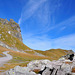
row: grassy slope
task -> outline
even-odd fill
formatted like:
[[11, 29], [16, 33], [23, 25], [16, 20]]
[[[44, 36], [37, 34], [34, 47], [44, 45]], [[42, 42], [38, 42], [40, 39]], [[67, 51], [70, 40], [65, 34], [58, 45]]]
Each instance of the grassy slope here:
[[52, 49], [45, 51], [35, 50], [35, 51], [44, 55], [50, 57], [51, 60], [56, 60], [60, 58], [62, 56], [66, 55], [66, 52], [69, 52], [67, 50], [57, 49]]
[[37, 60], [42, 59], [49, 59], [50, 61], [50, 58], [49, 57], [45, 57], [33, 55], [32, 54], [24, 53], [13, 51], [11, 50], [0, 46], [0, 53], [2, 53], [4, 51], [10, 51], [9, 54], [13, 56], [13, 59], [8, 62], [8, 63], [3, 66], [5, 67], [0, 67], [0, 70], [4, 70], [4, 71], [9, 69], [12, 68], [13, 68], [18, 65], [22, 66], [26, 66], [26, 64], [32, 60], [36, 60], [39, 59]]
[[4, 64], [4, 67], [0, 67], [0, 70], [4, 70], [5, 71], [11, 69], [9, 68], [13, 68], [18, 65], [19, 65], [23, 67], [27, 65], [27, 63], [28, 63], [33, 60], [36, 60], [39, 59], [37, 60], [42, 59], [46, 59], [53, 60], [57, 59], [63, 55], [67, 54], [64, 52], [68, 52], [66, 50], [58, 49], [53, 49], [45, 51], [41, 51], [37, 50], [36, 52], [40, 53], [47, 56], [48, 57], [39, 56], [26, 53], [24, 53], [13, 51], [11, 50], [0, 46], [0, 53], [2, 54], [3, 51], [10, 51], [9, 54], [13, 56], [13, 59], [8, 62], [9, 63]]

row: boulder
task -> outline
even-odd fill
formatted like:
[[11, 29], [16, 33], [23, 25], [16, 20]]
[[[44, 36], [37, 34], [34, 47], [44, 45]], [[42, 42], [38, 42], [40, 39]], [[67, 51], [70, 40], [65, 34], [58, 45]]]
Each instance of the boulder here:
[[51, 65], [47, 65], [51, 63], [51, 61], [47, 60], [33, 60], [35, 61], [31, 61], [28, 65], [27, 63], [27, 68], [28, 66], [31, 70], [38, 69], [43, 70], [46, 65], [49, 66]]
[[28, 67], [23, 67], [17, 66], [13, 69], [11, 69], [5, 73], [7, 74], [5, 75], [39, 75], [41, 74], [37, 74], [29, 69]]
[[[7, 73], [7, 75], [72, 75], [73, 74], [74, 75], [74, 73], [71, 73], [75, 71], [75, 61], [71, 61], [74, 63], [69, 64], [59, 60], [57, 61], [43, 60], [33, 60], [35, 61], [31, 61], [28, 65], [27, 63], [27, 67], [23, 67], [17, 66], [13, 69], [10, 69]], [[39, 74], [36, 74], [36, 70], [37, 72]]]

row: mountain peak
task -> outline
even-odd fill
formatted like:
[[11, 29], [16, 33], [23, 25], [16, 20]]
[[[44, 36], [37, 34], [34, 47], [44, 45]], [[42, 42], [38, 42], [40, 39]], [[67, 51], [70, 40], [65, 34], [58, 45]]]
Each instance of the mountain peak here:
[[11, 18], [9, 22], [7, 19], [4, 19], [0, 18], [1, 25], [6, 25], [6, 26], [8, 29], [9, 30], [8, 33], [17, 38], [21, 41], [22, 41], [22, 37], [20, 28], [19, 24], [18, 24], [12, 19]]

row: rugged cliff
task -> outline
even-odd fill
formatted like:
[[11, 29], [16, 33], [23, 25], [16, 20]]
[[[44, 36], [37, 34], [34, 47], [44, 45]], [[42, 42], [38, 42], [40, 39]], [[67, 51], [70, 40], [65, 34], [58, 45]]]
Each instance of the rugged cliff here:
[[[8, 29], [8, 31], [5, 31], [8, 33], [12, 35], [12, 36], [18, 38], [21, 42], [22, 40], [21, 31], [19, 25], [20, 24], [18, 24], [12, 19], [11, 18], [9, 22], [7, 19], [4, 19], [0, 18], [0, 22], [2, 27], [3, 27], [6, 25]], [[3, 25], [4, 26], [2, 26], [2, 25]], [[0, 33], [0, 35], [1, 35], [1, 34]]]
[[12, 19], [11, 18], [9, 22], [7, 19], [4, 19], [0, 18], [0, 45], [9, 49], [11, 49], [17, 51], [21, 51], [30, 50], [30, 48], [23, 44], [22, 39], [21, 32], [19, 24], [18, 24]]

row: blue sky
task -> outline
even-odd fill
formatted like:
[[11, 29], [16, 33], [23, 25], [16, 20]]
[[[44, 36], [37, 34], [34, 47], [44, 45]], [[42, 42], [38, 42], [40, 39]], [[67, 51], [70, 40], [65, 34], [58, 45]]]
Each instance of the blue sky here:
[[20, 26], [24, 44], [25, 44], [31, 48], [33, 49], [46, 50], [54, 48], [54, 49], [59, 48], [70, 50], [70, 49], [75, 50], [75, 1], [73, 0], [0, 0], [0, 18], [7, 18], [9, 20], [11, 18], [15, 20]]

